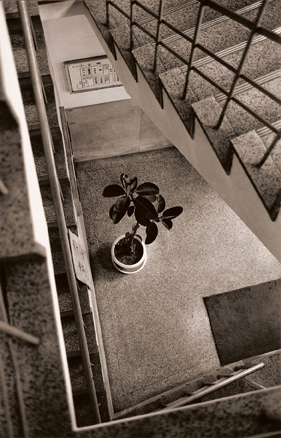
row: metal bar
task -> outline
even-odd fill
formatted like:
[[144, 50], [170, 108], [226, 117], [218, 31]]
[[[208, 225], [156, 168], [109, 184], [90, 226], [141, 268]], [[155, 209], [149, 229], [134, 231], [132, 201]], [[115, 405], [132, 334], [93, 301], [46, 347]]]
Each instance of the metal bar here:
[[133, 14], [134, 10], [133, 9], [134, 3], [132, 0], [130, 3], [130, 49], [132, 52], [133, 48], [133, 28], [134, 18]]
[[256, 166], [258, 168], [260, 168], [265, 162], [274, 148], [277, 143], [281, 138], [281, 130], [280, 130], [275, 137], [261, 160]]
[[178, 29], [174, 26], [170, 24], [170, 23], [163, 19], [162, 21], [162, 25], [163, 24], [176, 33], [183, 38], [191, 43], [192, 43], [192, 37], [191, 37], [187, 35], [183, 32]]
[[153, 71], [155, 74], [157, 67], [157, 61], [158, 53], [159, 43], [161, 39], [161, 31], [160, 33], [161, 27], [161, 22], [163, 17], [164, 5], [164, 1], [162, 0], [160, 0], [158, 14], [157, 28], [156, 37], [156, 42], [154, 58]]
[[5, 371], [3, 363], [1, 356], [0, 357], [0, 378], [2, 390], [4, 407], [5, 413], [5, 419], [7, 427], [8, 437], [8, 438], [12, 438], [14, 437], [13, 430], [13, 425], [9, 403], [9, 399], [8, 392], [5, 375]]
[[107, 18], [106, 17], [107, 21], [107, 26], [109, 26], [109, 5], [110, 5], [116, 9], [129, 20], [130, 20], [130, 16], [125, 12], [117, 5], [112, 2], [111, 0], [107, 0], [106, 6], [107, 8], [107, 16], [106, 14]]
[[215, 82], [210, 78], [207, 76], [196, 67], [192, 67], [192, 71], [193, 70], [207, 81], [212, 85], [216, 87], [220, 92], [225, 94], [226, 96], [228, 92]]
[[270, 98], [270, 99], [274, 100], [277, 104], [281, 104], [281, 99], [276, 95], [267, 90], [261, 85], [251, 79], [245, 75], [241, 74], [243, 75], [240, 75], [240, 78], [248, 82], [253, 87], [257, 89], [264, 94]]
[[2, 331], [11, 336], [16, 337], [22, 340], [35, 345], [39, 345], [40, 341], [39, 338], [29, 334], [3, 321], [0, 321], [0, 331]]
[[274, 42], [281, 44], [281, 36], [278, 34], [274, 32], [269, 30], [262, 27], [257, 27], [256, 32], [264, 36]]
[[252, 367], [242, 371], [230, 377], [211, 386], [204, 388], [198, 393], [171, 403], [170, 402], [170, 406], [166, 407], [164, 411], [182, 406], [187, 404], [221, 388], [233, 382], [245, 377], [250, 374], [264, 367], [266, 365], [262, 362], [257, 364]]
[[[22, 386], [19, 367], [14, 345], [13, 341], [10, 337], [8, 340], [8, 344], [11, 356], [14, 371], [16, 386], [17, 395], [19, 406], [19, 410], [22, 428], [24, 438], [29, 438], [29, 434], [26, 416], [25, 404], [24, 402]], [[0, 309], [1, 317], [4, 322], [8, 323], [8, 318], [3, 295], [2, 289], [0, 283]]]
[[180, 60], [186, 65], [188, 64], [188, 61], [172, 49], [164, 43], [162, 42], [164, 41], [160, 41], [159, 44], [160, 45], [170, 52], [171, 53]]
[[77, 288], [76, 279], [73, 266], [72, 256], [70, 248], [62, 203], [60, 195], [59, 182], [56, 170], [52, 145], [52, 139], [42, 92], [40, 78], [40, 72], [33, 43], [31, 30], [29, 24], [29, 18], [28, 9], [25, 1], [22, 0], [18, 2], [18, 7], [22, 24], [26, 48], [32, 81], [42, 138], [53, 200], [56, 213], [57, 221], [61, 243], [67, 274], [68, 283], [73, 305], [74, 314], [82, 357], [87, 385], [89, 392], [90, 401], [96, 424], [101, 422], [91, 365], [84, 327], [84, 323], [81, 310]]
[[224, 117], [230, 101], [234, 92], [236, 85], [241, 73], [243, 68], [253, 39], [255, 35], [256, 28], [257, 28], [265, 10], [266, 5], [268, 1], [269, 0], [264, 0], [260, 8], [252, 31], [249, 37], [244, 51], [239, 64], [236, 74], [234, 78], [228, 95], [226, 101], [222, 110], [218, 121], [215, 127], [215, 129], [219, 129], [220, 126]]
[[204, 12], [205, 2], [201, 2], [198, 13], [196, 25], [192, 42], [191, 52], [190, 53], [187, 71], [186, 76], [184, 89], [182, 97], [183, 101], [184, 100], [186, 99], [188, 84], [189, 86], [189, 80], [195, 52], [195, 50], [197, 46], [197, 42], [203, 18]]
[[1, 179], [0, 177], [0, 191], [2, 195], [6, 195], [8, 194], [8, 190], [5, 185]]
[[205, 53], [216, 61], [218, 62], [227, 68], [234, 73], [236, 73], [237, 70], [230, 64], [214, 53], [213, 53], [206, 48], [200, 44], [197, 44], [197, 48], [204, 52]]

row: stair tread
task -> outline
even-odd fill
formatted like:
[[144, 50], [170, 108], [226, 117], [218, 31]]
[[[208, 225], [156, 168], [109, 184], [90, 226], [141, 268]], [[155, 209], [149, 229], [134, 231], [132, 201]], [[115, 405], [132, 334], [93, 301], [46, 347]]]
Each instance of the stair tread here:
[[[67, 354], [76, 352], [80, 351], [80, 347], [78, 339], [77, 330], [75, 322], [73, 316], [70, 316], [62, 319], [62, 327], [63, 331], [66, 350]], [[94, 354], [98, 353], [95, 335], [95, 331], [92, 313], [83, 314], [83, 318], [85, 326], [85, 330], [89, 352], [90, 354]]]
[[[61, 184], [61, 188], [63, 196], [63, 207], [66, 223], [68, 225], [72, 225], [76, 224], [76, 219], [75, 210], [73, 202], [72, 193], [71, 188], [69, 184]], [[41, 186], [40, 189], [47, 223], [55, 226], [57, 219], [50, 186]]]
[[[4, 7], [5, 13], [7, 18], [9, 18], [10, 14], [18, 16], [17, 1], [13, 0], [5, 0], [4, 3]], [[38, 15], [39, 15], [39, 10], [37, 1], [28, 2], [28, 9], [31, 16]]]
[[[274, 148], [271, 153], [271, 157], [275, 163], [281, 173], [281, 140], [279, 140], [276, 144]], [[262, 137], [263, 142], [265, 145], [267, 149], [271, 144], [274, 139], [276, 134], [272, 133], [270, 133]]]
[[[68, 283], [66, 273], [61, 275], [57, 275], [55, 281], [56, 279], [56, 285], [58, 293], [59, 307], [61, 312], [73, 312], [72, 302], [68, 286]], [[78, 281], [78, 286], [79, 299], [81, 307], [82, 313], [87, 313], [91, 310], [89, 298], [88, 290], [87, 286]]]
[[281, 189], [281, 173], [273, 161], [270, 156], [261, 168], [254, 167], [262, 157], [266, 150], [266, 149], [261, 139], [255, 131], [251, 131], [236, 138], [231, 140], [236, 152], [240, 158], [250, 177], [268, 209], [271, 210]]
[[[47, 164], [45, 156], [44, 151], [40, 130], [33, 130], [29, 131], [34, 158], [36, 167], [37, 175], [40, 182], [49, 182], [49, 177], [47, 168]], [[59, 179], [63, 181], [68, 180], [68, 176], [66, 159], [64, 147], [61, 134], [53, 133], [51, 131], [55, 151], [54, 155], [56, 167]]]

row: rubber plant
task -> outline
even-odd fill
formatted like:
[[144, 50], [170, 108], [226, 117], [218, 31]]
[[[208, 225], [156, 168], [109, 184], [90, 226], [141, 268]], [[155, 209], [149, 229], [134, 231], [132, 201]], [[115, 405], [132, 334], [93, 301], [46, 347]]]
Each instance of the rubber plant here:
[[173, 224], [172, 220], [181, 214], [184, 209], [180, 206], [165, 209], [166, 205], [165, 199], [159, 192], [159, 188], [153, 183], [149, 182], [145, 182], [139, 185], [137, 177], [131, 178], [123, 172], [120, 177], [121, 185], [115, 184], [107, 186], [103, 192], [103, 196], [108, 198], [115, 197], [119, 197], [109, 210], [109, 215], [115, 225], [119, 223], [124, 216], [134, 217], [135, 222], [130, 232], [125, 233], [124, 242], [127, 253], [134, 254], [136, 250], [136, 243], [135, 238], [137, 231], [141, 226], [145, 227], [146, 234], [145, 243], [147, 245], [155, 241], [158, 235], [158, 224], [161, 223], [167, 230], [171, 230]]

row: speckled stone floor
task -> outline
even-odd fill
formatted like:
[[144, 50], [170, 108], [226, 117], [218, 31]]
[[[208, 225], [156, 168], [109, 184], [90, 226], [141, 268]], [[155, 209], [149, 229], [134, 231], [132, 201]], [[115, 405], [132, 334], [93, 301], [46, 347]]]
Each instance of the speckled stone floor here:
[[[178, 151], [173, 147], [167, 149], [79, 163], [77, 165], [77, 172], [98, 306], [115, 412], [124, 409], [172, 387], [219, 367], [219, 362], [203, 297], [280, 278], [281, 266], [253, 234], [218, 196]], [[134, 276], [127, 276], [115, 270], [110, 260], [110, 247], [113, 240], [131, 227], [131, 220], [126, 218], [117, 225], [113, 225], [108, 215], [108, 210], [113, 203], [112, 199], [101, 197], [105, 185], [117, 183], [122, 172], [138, 177], [140, 182], [151, 181], [157, 184], [166, 200], [168, 207], [182, 205], [184, 209], [183, 214], [174, 220], [174, 227], [170, 232], [161, 227], [157, 240], [148, 248], [148, 260], [144, 269]]]

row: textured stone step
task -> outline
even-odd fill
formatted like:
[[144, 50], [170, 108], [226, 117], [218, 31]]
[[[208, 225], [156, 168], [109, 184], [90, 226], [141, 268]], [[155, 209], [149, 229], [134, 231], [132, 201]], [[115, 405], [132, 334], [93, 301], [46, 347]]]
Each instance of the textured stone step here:
[[[12, 19], [10, 18], [18, 17], [18, 14], [17, 1], [13, 0], [5, 0], [4, 3], [4, 8], [7, 20], [8, 19]], [[26, 4], [28, 4], [28, 9], [31, 16], [34, 16], [39, 15], [39, 10], [37, 1], [30, 1]]]
[[[19, 82], [20, 84], [27, 122], [29, 126], [32, 125], [38, 125], [39, 121], [33, 93], [32, 85], [30, 77], [25, 78], [20, 78]], [[47, 99], [46, 107], [47, 115], [50, 127], [54, 127], [58, 125], [58, 120], [57, 116], [55, 98], [52, 80], [50, 75], [43, 75], [42, 78]]]
[[[258, 78], [281, 68], [281, 46], [260, 36], [255, 39], [257, 42], [251, 46], [245, 63], [243, 69], [243, 73], [252, 79]], [[230, 70], [216, 61], [212, 61], [209, 57], [209, 62], [204, 63], [203, 59], [196, 63], [200, 71], [206, 75], [225, 90], [229, 90], [233, 79], [234, 75]], [[218, 88], [213, 86], [193, 70], [190, 76], [189, 85], [192, 89], [198, 100], [202, 99], [208, 96], [219, 93]], [[216, 54], [233, 67], [237, 68], [245, 47], [245, 43], [232, 47], [232, 51], [223, 51]], [[187, 68], [182, 68], [181, 73], [186, 74]], [[245, 83], [241, 78], [236, 85]], [[279, 33], [281, 30], [279, 27]]]
[[[58, 295], [59, 305], [60, 311], [62, 316], [67, 313], [73, 313], [73, 309], [72, 302], [69, 290], [67, 278], [66, 274], [56, 275], [56, 284]], [[90, 304], [88, 291], [87, 286], [82, 283], [78, 281], [78, 289], [79, 297], [82, 313], [88, 313], [90, 310]]]
[[[261, 130], [257, 130], [257, 132], [262, 140], [266, 148], [266, 150], [270, 146], [276, 135], [277, 134], [273, 133], [268, 129], [259, 129]], [[281, 140], [279, 140], [276, 144], [270, 155], [273, 160], [281, 173]], [[281, 120], [280, 120], [276, 123], [278, 123], [278, 127], [280, 130], [281, 124]]]
[[[29, 68], [22, 29], [21, 27], [21, 23], [19, 18], [15, 18], [13, 19], [7, 20], [8, 27], [11, 40], [16, 67], [19, 74], [23, 72], [28, 72]], [[41, 21], [39, 16], [32, 16], [32, 23], [35, 35], [36, 41], [36, 53], [39, 66], [41, 74], [48, 74], [49, 70], [47, 54], [44, 35], [42, 26]]]
[[261, 159], [265, 153], [266, 149], [261, 139], [255, 131], [252, 131], [231, 140], [235, 152], [248, 175], [252, 183], [265, 206], [270, 215], [270, 216], [274, 221], [279, 211], [281, 199], [281, 173], [270, 156], [268, 158], [262, 167], [258, 168], [255, 166]]
[[[45, 213], [46, 219], [49, 227], [57, 226], [57, 220], [55, 210], [50, 186], [46, 185], [40, 187], [41, 194]], [[76, 218], [75, 209], [73, 203], [71, 188], [69, 184], [61, 184], [61, 188], [63, 197], [63, 207], [66, 223], [68, 226], [76, 224]]]
[[[54, 272], [56, 276], [59, 275], [64, 274], [67, 272], [66, 271], [63, 254], [61, 244], [58, 228], [50, 228], [48, 229], [50, 245], [51, 249]], [[76, 234], [77, 234], [77, 228], [73, 226], [74, 227], [69, 227], [72, 232]]]
[[265, 367], [257, 371], [252, 375], [251, 374], [248, 378], [251, 382], [256, 383], [267, 388], [281, 385], [281, 352], [279, 351], [272, 354], [266, 355], [259, 358], [259, 361], [262, 361], [265, 365]]
[[[81, 356], [79, 343], [76, 326], [73, 315], [68, 317], [62, 318], [62, 325], [63, 331], [66, 350], [68, 357], [74, 357]], [[92, 313], [88, 313], [83, 315], [85, 330], [89, 352], [91, 354], [96, 354], [98, 353], [96, 341], [95, 336], [95, 330], [94, 326]]]
[[[36, 168], [37, 174], [40, 184], [49, 183], [49, 179], [47, 167], [42, 140], [41, 134], [39, 129], [29, 130], [30, 137]], [[61, 182], [68, 182], [68, 177], [66, 157], [62, 137], [59, 127], [51, 128], [51, 133], [54, 147], [55, 151], [54, 155], [57, 173], [59, 178]]]

